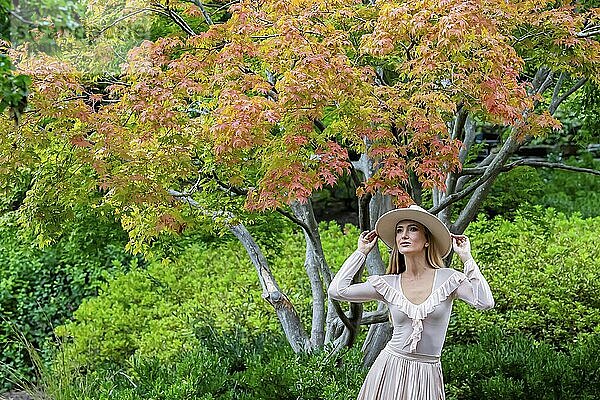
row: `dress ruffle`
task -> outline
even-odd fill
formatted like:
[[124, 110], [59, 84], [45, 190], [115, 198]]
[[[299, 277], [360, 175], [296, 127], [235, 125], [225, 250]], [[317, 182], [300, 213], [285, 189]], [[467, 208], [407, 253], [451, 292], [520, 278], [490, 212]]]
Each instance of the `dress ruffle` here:
[[367, 280], [371, 283], [378, 293], [380, 293], [387, 302], [396, 306], [412, 320], [412, 333], [404, 345], [409, 347], [409, 352], [415, 352], [423, 330], [423, 326], [422, 322], [430, 313], [434, 311], [435, 307], [445, 300], [459, 287], [461, 283], [467, 279], [466, 275], [458, 271], [454, 271], [447, 280], [434, 290], [424, 302], [417, 305], [409, 301], [400, 290], [393, 287], [379, 275], [368, 276]]

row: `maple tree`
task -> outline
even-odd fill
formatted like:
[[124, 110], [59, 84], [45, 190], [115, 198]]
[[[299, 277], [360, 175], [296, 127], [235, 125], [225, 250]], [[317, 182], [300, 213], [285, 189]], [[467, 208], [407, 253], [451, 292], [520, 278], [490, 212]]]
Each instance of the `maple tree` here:
[[[365, 1], [343, 0], [244, 1], [228, 3], [204, 3], [198, 0], [158, 1], [149, 6], [142, 2], [116, 0], [104, 3], [90, 0], [86, 20], [106, 25], [89, 30], [112, 39], [96, 47], [106, 51], [117, 35], [113, 33], [122, 23], [155, 26], [144, 17], [169, 20], [168, 34], [143, 41], [131, 49], [119, 73], [114, 58], [101, 59], [107, 69], [99, 74], [98, 49], [78, 57], [56, 57], [20, 48], [9, 50], [19, 72], [32, 78], [29, 106], [18, 126], [8, 118], [2, 118], [0, 183], [6, 193], [25, 180], [28, 188], [19, 209], [20, 220], [44, 243], [52, 240], [77, 205], [86, 204], [114, 211], [130, 235], [130, 249], [145, 252], [152, 239], [162, 232], [177, 232], [204, 221], [228, 227], [244, 245], [255, 266], [265, 299], [275, 308], [291, 346], [297, 351], [309, 351], [332, 341], [337, 347], [353, 344], [360, 325], [371, 325], [367, 362], [376, 355], [386, 337], [385, 309], [363, 314], [361, 305], [352, 304], [348, 312], [324, 296], [332, 274], [322, 250], [310, 195], [350, 173], [359, 195], [360, 229], [368, 229], [380, 214], [393, 206], [423, 201], [423, 193], [431, 193], [433, 209], [455, 234], [465, 231], [498, 174], [529, 161], [509, 159], [526, 142], [562, 125], [555, 115], [561, 105], [584, 85], [600, 85], [600, 10], [584, 2], [535, 0], [522, 1], [474, 0]], [[312, 331], [307, 334], [289, 299], [281, 292], [267, 262], [244, 224], [255, 212], [279, 211], [304, 229], [307, 246], [305, 267], [311, 284], [313, 303]], [[501, 145], [478, 164], [466, 165], [474, 150], [476, 128], [482, 124], [493, 125], [502, 135]], [[382, 273], [385, 268], [377, 251], [366, 262], [370, 273]], [[452, 221], [451, 207], [466, 197], [469, 201]], [[544, 163], [540, 166], [569, 168], [561, 164]], [[349, 152], [361, 157], [352, 162]], [[78, 46], [65, 37], [66, 45]]]

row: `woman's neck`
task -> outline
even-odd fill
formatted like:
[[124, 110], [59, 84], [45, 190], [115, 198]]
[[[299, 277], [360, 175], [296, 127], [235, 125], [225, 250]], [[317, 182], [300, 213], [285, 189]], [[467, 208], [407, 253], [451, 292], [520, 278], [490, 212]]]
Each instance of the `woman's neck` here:
[[430, 269], [431, 267], [427, 261], [424, 252], [417, 254], [404, 254], [406, 269], [403, 274], [408, 277], [418, 278], [423, 275], [426, 271]]

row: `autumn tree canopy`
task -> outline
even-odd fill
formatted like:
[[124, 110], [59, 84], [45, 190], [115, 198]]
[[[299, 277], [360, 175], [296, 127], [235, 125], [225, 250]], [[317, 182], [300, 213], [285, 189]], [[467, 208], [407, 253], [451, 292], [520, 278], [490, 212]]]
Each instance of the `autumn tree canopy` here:
[[[313, 191], [335, 183], [343, 174], [351, 174], [359, 195], [362, 227], [366, 228], [387, 207], [386, 198], [399, 206], [422, 201], [424, 192], [431, 195], [433, 210], [456, 232], [464, 232], [497, 175], [517, 164], [509, 158], [527, 141], [562, 127], [556, 111], [583, 86], [600, 86], [600, 10], [586, 1], [510, 0], [445, 0], [441, 1], [273, 0], [205, 4], [199, 0], [158, 1], [154, 3], [121, 0], [105, 2], [90, 0], [84, 20], [88, 44], [64, 34], [61, 52], [50, 56], [24, 45], [9, 51], [19, 73], [31, 77], [29, 106], [18, 125], [6, 115], [2, 120], [0, 183], [7, 194], [24, 193], [17, 207], [21, 219], [43, 242], [50, 241], [79, 204], [114, 211], [130, 234], [133, 250], [143, 251], [147, 243], [162, 231], [178, 232], [201, 221], [226, 222], [248, 248], [254, 246], [238, 224], [252, 213], [276, 209], [304, 228], [307, 236], [307, 266], [315, 307], [310, 337], [297, 325], [286, 328], [285, 296], [273, 300], [278, 288], [263, 259], [253, 258], [266, 297], [274, 305], [295, 348], [308, 349], [333, 339], [349, 344], [362, 320], [362, 309], [353, 306], [347, 316], [333, 302], [326, 312], [324, 289], [332, 275], [320, 246], [310, 200]], [[492, 126], [502, 136], [499, 148], [478, 164], [469, 164], [478, 125]], [[132, 30], [145, 28], [156, 37], [133, 45], [123, 61], [110, 53], [136, 41]], [[452, 221], [450, 207], [461, 198], [469, 201]], [[369, 266], [370, 273], [383, 272], [380, 257]], [[336, 322], [347, 329], [345, 336], [331, 333]], [[159, 29], [156, 20], [168, 22]]]

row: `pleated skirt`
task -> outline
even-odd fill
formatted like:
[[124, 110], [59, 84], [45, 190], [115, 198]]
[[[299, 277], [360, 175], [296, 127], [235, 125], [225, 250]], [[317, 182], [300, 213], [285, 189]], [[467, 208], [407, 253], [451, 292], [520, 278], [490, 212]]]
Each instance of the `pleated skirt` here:
[[439, 357], [401, 352], [391, 348], [385, 347], [380, 353], [369, 371], [360, 391], [357, 400], [445, 400], [444, 388], [441, 364]]

